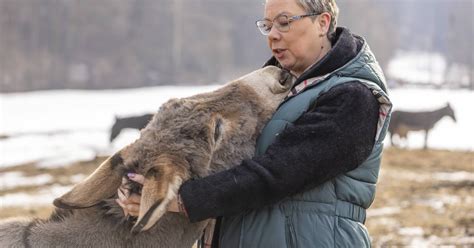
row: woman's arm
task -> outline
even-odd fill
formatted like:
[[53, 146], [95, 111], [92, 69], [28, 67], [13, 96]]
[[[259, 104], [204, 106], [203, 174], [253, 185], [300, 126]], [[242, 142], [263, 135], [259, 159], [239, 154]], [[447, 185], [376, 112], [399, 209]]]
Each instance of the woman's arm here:
[[233, 215], [249, 209], [253, 209], [277, 202], [288, 196], [301, 192], [318, 185], [340, 174], [353, 170], [369, 156], [374, 144], [379, 110], [379, 105], [369, 89], [357, 82], [350, 82], [335, 87], [319, 97], [315, 106], [312, 111], [304, 114], [290, 127], [280, 134], [278, 139], [270, 146], [265, 154], [243, 162], [240, 166], [200, 179], [187, 181], [180, 187], [180, 194], [189, 218], [193, 221], [198, 221], [209, 218]]

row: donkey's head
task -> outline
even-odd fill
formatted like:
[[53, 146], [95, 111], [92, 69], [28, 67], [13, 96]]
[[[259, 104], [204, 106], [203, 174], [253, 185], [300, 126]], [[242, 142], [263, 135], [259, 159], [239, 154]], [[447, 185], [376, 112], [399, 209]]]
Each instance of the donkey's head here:
[[138, 220], [133, 231], [137, 232], [149, 229], [165, 212], [170, 201], [175, 197], [182, 182], [192, 177], [202, 177], [214, 172], [236, 165], [242, 160], [251, 157], [254, 152], [256, 137], [288, 92], [293, 81], [289, 74], [272, 66], [258, 70], [240, 78], [213, 92], [201, 94], [183, 99], [172, 99], [163, 105], [150, 123], [142, 131], [139, 139], [109, 158], [90, 176], [54, 202], [56, 206], [64, 208], [83, 208], [92, 206], [107, 198], [114, 196], [125, 174], [131, 171], [145, 175], [145, 182], [142, 189], [142, 196]]
[[109, 140], [110, 143], [118, 136], [123, 128], [122, 119], [116, 116], [115, 115], [115, 120], [113, 126], [112, 126], [110, 135]]
[[449, 103], [448, 102], [444, 108], [444, 113], [445, 115], [451, 117], [455, 123], [456, 121], [456, 119], [454, 111]]

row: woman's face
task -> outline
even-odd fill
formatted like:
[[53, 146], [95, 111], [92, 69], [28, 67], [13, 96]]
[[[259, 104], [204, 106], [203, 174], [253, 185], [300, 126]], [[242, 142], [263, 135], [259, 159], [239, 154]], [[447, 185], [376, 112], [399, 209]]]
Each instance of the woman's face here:
[[[290, 70], [298, 76], [318, 59], [321, 53], [321, 46], [324, 40], [319, 34], [324, 34], [318, 21], [320, 16], [317, 16], [317, 19], [313, 21], [310, 16], [291, 22], [289, 31], [285, 32], [280, 32], [274, 24], [268, 36], [268, 43], [273, 55], [279, 62], [283, 68]], [[264, 19], [272, 20], [281, 15], [285, 15], [289, 17], [299, 15], [307, 14], [304, 9], [297, 4], [295, 0], [268, 0], [265, 6]]]

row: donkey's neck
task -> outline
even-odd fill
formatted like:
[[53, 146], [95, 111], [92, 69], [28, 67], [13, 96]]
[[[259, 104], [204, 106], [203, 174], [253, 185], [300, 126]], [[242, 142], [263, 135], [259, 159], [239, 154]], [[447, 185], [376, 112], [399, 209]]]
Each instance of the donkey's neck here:
[[156, 247], [160, 248], [177, 247], [187, 247], [191, 248], [195, 241], [200, 238], [207, 222], [190, 223], [186, 217], [176, 213], [167, 213], [150, 229], [135, 235], [131, 235], [131, 228], [133, 224], [126, 221], [115, 214], [111, 214], [111, 210], [99, 207], [92, 207], [92, 208], [76, 210], [68, 210], [57, 215], [53, 214], [49, 220], [43, 221], [36, 221], [28, 230], [28, 242], [36, 247], [119, 247]]
[[445, 116], [449, 116], [448, 111], [446, 107], [436, 110], [432, 111], [430, 114], [432, 119], [436, 122], [443, 118]]

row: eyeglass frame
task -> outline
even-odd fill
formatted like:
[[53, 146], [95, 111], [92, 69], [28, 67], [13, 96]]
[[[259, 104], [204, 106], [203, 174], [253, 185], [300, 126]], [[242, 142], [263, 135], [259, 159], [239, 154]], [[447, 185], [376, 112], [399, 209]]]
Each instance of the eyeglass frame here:
[[255, 23], [260, 32], [265, 36], [268, 36], [271, 31], [271, 30], [275, 24], [275, 20], [280, 17], [282, 16], [286, 16], [288, 20], [288, 30], [281, 30], [281, 28], [280, 24], [277, 24], [276, 27], [279, 32], [285, 33], [289, 31], [290, 31], [290, 26], [291, 22], [299, 20], [304, 18], [305, 17], [321, 15], [321, 14], [325, 12], [320, 12], [322, 13], [310, 13], [301, 15], [297, 15], [293, 16], [290, 17], [284, 14], [281, 14], [275, 17], [271, 22], [273, 24], [272, 25], [268, 31], [268, 33], [264, 33], [266, 32], [262, 30], [258, 23], [261, 22], [266, 21], [270, 21], [269, 19], [262, 19], [255, 21]]

